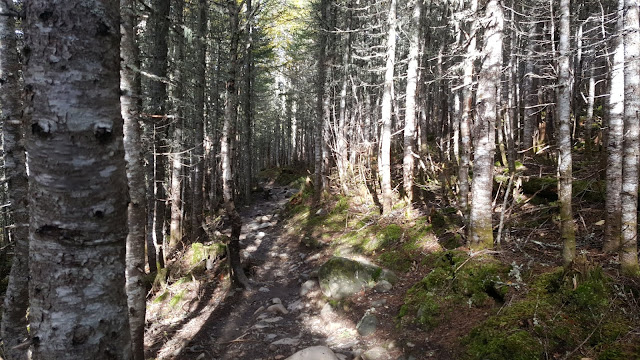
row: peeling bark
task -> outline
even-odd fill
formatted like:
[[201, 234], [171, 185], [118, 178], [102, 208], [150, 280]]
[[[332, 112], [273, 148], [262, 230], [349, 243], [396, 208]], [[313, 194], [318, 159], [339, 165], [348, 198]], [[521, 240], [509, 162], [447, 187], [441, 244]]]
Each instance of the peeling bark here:
[[118, 2], [88, 1], [34, 1], [25, 2], [25, 43], [28, 48], [25, 73], [26, 96], [31, 102], [25, 118], [30, 128], [27, 138], [30, 190], [30, 332], [34, 359], [131, 359], [131, 353], [125, 281], [125, 240], [127, 233], [127, 187], [123, 142], [123, 128], [119, 98], [120, 43]]

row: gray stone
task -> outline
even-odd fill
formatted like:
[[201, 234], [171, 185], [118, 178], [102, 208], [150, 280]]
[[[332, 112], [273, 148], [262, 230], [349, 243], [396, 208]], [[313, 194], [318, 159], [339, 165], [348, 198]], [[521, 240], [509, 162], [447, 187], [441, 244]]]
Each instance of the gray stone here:
[[384, 293], [388, 292], [392, 290], [393, 286], [389, 281], [385, 280], [381, 280], [376, 284], [374, 288], [375, 290], [376, 291], [380, 293]]
[[332, 350], [325, 346], [314, 346], [302, 350], [294, 354], [286, 359], [284, 360], [339, 360], [339, 358], [334, 354]]
[[313, 290], [313, 289], [316, 285], [316, 281], [314, 280], [307, 280], [306, 282], [302, 284], [300, 292], [300, 295], [303, 296], [307, 295], [309, 292]]
[[362, 336], [367, 336], [374, 333], [377, 329], [379, 322], [378, 318], [375, 315], [367, 313], [358, 323], [356, 327], [358, 333]]
[[385, 280], [391, 284], [397, 281], [397, 276], [392, 272], [370, 264], [367, 264], [353, 260], [340, 257], [333, 257], [323, 264], [318, 271], [319, 285], [324, 295], [336, 299], [340, 299], [345, 298], [372, 287], [381, 280]]
[[272, 342], [271, 346], [272, 345], [281, 345], [296, 346], [300, 343], [300, 339], [294, 338], [285, 338]]
[[282, 304], [278, 303], [270, 306], [267, 309], [267, 311], [273, 313], [277, 313], [285, 315], [289, 313], [286, 309]]
[[389, 360], [392, 358], [391, 357], [387, 350], [381, 347], [375, 347], [366, 351], [361, 355], [363, 359], [364, 360]]

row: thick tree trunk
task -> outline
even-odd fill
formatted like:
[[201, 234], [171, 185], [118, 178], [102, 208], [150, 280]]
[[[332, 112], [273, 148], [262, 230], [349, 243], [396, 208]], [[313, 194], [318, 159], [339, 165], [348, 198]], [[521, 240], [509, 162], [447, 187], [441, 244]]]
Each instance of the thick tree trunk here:
[[27, 117], [30, 131], [27, 140], [30, 189], [30, 331], [34, 359], [131, 359], [131, 351], [125, 283], [125, 240], [127, 232], [127, 187], [123, 143], [123, 129], [119, 98], [120, 43], [118, 2], [97, 1], [34, 1], [25, 2], [25, 41], [29, 50], [25, 71], [26, 95], [32, 104]]
[[637, 232], [638, 223], [637, 219], [638, 193], [638, 162], [640, 158], [640, 47], [639, 0], [625, 0], [624, 23], [624, 61], [625, 65], [624, 72], [624, 139], [622, 181], [621, 206], [622, 212], [621, 224], [622, 236], [621, 240], [620, 257], [622, 272], [636, 276], [640, 276], [640, 270], [638, 265]]
[[414, 162], [414, 154], [416, 127], [416, 93], [418, 77], [418, 71], [420, 44], [420, 31], [422, 0], [413, 1], [413, 9], [410, 39], [409, 57], [408, 61], [405, 112], [404, 143], [403, 174], [403, 182], [405, 198], [410, 209], [413, 200]]
[[571, 116], [571, 98], [570, 47], [570, 0], [561, 0], [560, 5], [559, 43], [558, 48], [559, 57], [558, 62], [557, 98], [556, 105], [558, 128], [558, 199], [560, 203], [560, 220], [561, 234], [564, 242], [563, 251], [563, 261], [566, 266], [570, 264], [575, 257], [576, 246], [575, 237], [575, 225], [573, 220], [572, 203], [572, 169]]
[[140, 111], [140, 82], [135, 68], [139, 68], [138, 51], [134, 30], [135, 6], [132, 0], [120, 0], [121, 22], [120, 28], [121, 36], [121, 55], [122, 61], [120, 78], [121, 102], [121, 113], [124, 120], [124, 143], [130, 201], [128, 207], [128, 232], [126, 244], [126, 287], [128, 302], [132, 352], [133, 360], [144, 360], [144, 335], [146, 304], [146, 288], [144, 284], [145, 254], [146, 196], [141, 140], [139, 117]]
[[608, 120], [607, 162], [606, 175], [606, 223], [603, 250], [607, 252], [619, 252], [621, 240], [621, 206], [623, 142], [624, 118], [624, 61], [623, 20], [624, 0], [618, 0], [616, 35], [614, 42], [613, 56], [610, 74], [608, 108], [609, 113]]
[[391, 211], [393, 202], [393, 194], [391, 180], [391, 161], [390, 157], [392, 124], [392, 98], [394, 82], [395, 53], [396, 49], [396, 20], [397, 0], [390, 0], [390, 3], [387, 20], [388, 27], [386, 51], [386, 66], [384, 86], [382, 99], [381, 118], [382, 127], [380, 145], [380, 174], [383, 203], [383, 212], [388, 213]]
[[501, 4], [496, 0], [490, 0], [486, 7], [485, 14], [485, 30], [483, 50], [484, 58], [479, 76], [476, 109], [477, 115], [474, 138], [475, 145], [474, 154], [472, 193], [472, 200], [470, 212], [470, 221], [469, 244], [472, 249], [480, 249], [493, 247], [492, 211], [493, 161], [495, 150], [495, 126], [497, 119], [497, 94], [501, 78], [503, 31], [503, 23], [504, 19]]
[[22, 109], [20, 98], [21, 88], [19, 80], [20, 70], [20, 64], [18, 59], [14, 18], [8, 15], [7, 2], [0, 0], [0, 11], [3, 15], [0, 19], [0, 106], [2, 110], [3, 151], [5, 175], [8, 180], [8, 200], [10, 201], [14, 226], [12, 233], [14, 241], [14, 255], [10, 275], [5, 294], [0, 336], [3, 340], [4, 354], [7, 360], [24, 360], [28, 358], [27, 347], [15, 348], [28, 338], [27, 321], [29, 274], [29, 244], [28, 183], [25, 162], [25, 152], [23, 140]]
[[477, 0], [471, 0], [469, 10], [474, 20], [470, 22], [469, 36], [464, 63], [463, 92], [463, 101], [462, 114], [460, 122], [460, 134], [461, 146], [460, 151], [459, 180], [459, 207], [466, 217], [469, 209], [469, 176], [471, 145], [471, 136], [470, 127], [472, 115], [473, 103], [473, 88], [474, 62], [476, 58], [477, 44], [476, 34], [477, 4]]
[[206, 44], [208, 13], [207, 0], [200, 0], [199, 2], [197, 31], [196, 35], [197, 39], [195, 53], [196, 63], [194, 71], [195, 82], [194, 95], [194, 112], [195, 144], [193, 153], [195, 162], [193, 192], [192, 231], [193, 237], [192, 241], [205, 241], [205, 233], [203, 228], [204, 214], [204, 192], [203, 188], [204, 170], [204, 126], [205, 86], [204, 82], [198, 79], [205, 79], [206, 67]]

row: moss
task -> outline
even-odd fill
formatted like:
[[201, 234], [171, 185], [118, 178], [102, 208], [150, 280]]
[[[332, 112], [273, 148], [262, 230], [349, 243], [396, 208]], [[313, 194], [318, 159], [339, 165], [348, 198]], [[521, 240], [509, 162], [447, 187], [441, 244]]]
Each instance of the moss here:
[[463, 341], [468, 359], [543, 359], [545, 354], [562, 354], [581, 346], [584, 350], [597, 355], [597, 359], [628, 359], [634, 357], [629, 355], [638, 349], [638, 345], [618, 343], [633, 327], [622, 311], [611, 312], [612, 303], [616, 298], [608, 277], [598, 267], [581, 272], [566, 272], [561, 268], [536, 276], [536, 280], [530, 283], [530, 289], [525, 297], [504, 308], [499, 315], [492, 316], [471, 331]]
[[443, 315], [440, 310], [446, 304], [464, 304], [468, 306], [484, 306], [489, 298], [493, 298], [499, 301], [503, 300], [507, 290], [505, 283], [508, 267], [491, 258], [478, 258], [470, 259], [466, 253], [459, 251], [447, 251], [428, 255], [425, 263], [432, 266], [432, 270], [419, 282], [407, 291], [405, 298], [405, 306], [399, 317], [405, 317], [412, 320], [402, 320], [430, 327], [435, 325]]
[[182, 290], [173, 296], [171, 298], [169, 302], [169, 306], [173, 308], [175, 308], [183, 299], [186, 293], [186, 290], [184, 289]]
[[387, 267], [392, 270], [397, 271], [406, 272], [410, 270], [412, 265], [412, 260], [408, 257], [402, 252], [395, 251], [391, 250], [380, 255], [379, 260], [383, 266]]
[[382, 246], [388, 246], [401, 239], [404, 232], [404, 229], [398, 225], [392, 224], [382, 229], [378, 236], [382, 241]]

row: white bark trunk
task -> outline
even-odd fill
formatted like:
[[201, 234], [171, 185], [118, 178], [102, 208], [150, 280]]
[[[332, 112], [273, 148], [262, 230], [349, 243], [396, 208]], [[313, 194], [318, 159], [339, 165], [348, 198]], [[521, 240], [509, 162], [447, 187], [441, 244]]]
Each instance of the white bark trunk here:
[[30, 187], [30, 329], [34, 359], [131, 359], [131, 353], [125, 278], [125, 240], [127, 232], [127, 187], [123, 143], [123, 128], [119, 98], [120, 43], [118, 2], [90, 1], [34, 1], [26, 2], [25, 42], [30, 50], [26, 63], [25, 80], [27, 96], [32, 102], [26, 118], [30, 127], [27, 143]]

